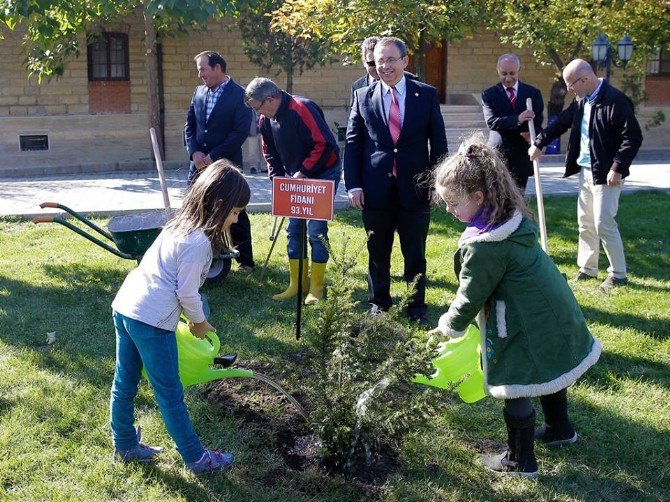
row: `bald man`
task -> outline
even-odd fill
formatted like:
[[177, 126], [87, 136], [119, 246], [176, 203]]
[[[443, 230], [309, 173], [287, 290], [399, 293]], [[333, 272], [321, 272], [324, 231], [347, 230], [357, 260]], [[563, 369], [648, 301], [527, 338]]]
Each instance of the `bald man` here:
[[[544, 104], [540, 90], [519, 80], [521, 65], [519, 58], [514, 54], [508, 53], [500, 56], [497, 62], [496, 69], [501, 82], [483, 91], [482, 96], [483, 112], [489, 132], [488, 144], [498, 150], [503, 158], [510, 173], [521, 190], [525, 191], [529, 176], [533, 176], [533, 166], [528, 156], [527, 151], [530, 144], [530, 138], [528, 122], [532, 120], [538, 133], [542, 128]], [[529, 97], [532, 102], [532, 111], [527, 110], [526, 101]]]
[[642, 133], [634, 112], [633, 104], [627, 96], [604, 80], [597, 77], [589, 63], [576, 58], [563, 69], [563, 78], [568, 89], [576, 95], [576, 99], [559, 115], [558, 119], [537, 136], [535, 143], [529, 150], [529, 155], [532, 160], [540, 157], [542, 148], [569, 129], [570, 133], [566, 156], [564, 177], [580, 174], [580, 186], [578, 204], [579, 246], [577, 260], [579, 271], [574, 281], [597, 279], [599, 248], [601, 241], [609, 263], [607, 279], [599, 286], [605, 292], [627, 284], [627, 269], [622, 241], [615, 218], [624, 179], [629, 175], [629, 168], [642, 143]]

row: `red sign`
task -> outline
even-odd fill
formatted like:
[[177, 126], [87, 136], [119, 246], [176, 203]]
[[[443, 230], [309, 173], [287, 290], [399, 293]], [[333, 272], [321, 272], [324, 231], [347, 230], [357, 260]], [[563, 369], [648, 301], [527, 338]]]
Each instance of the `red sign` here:
[[304, 219], [325, 220], [329, 221], [333, 219], [335, 182], [331, 180], [300, 179], [288, 177], [273, 177], [272, 215], [293, 218]]

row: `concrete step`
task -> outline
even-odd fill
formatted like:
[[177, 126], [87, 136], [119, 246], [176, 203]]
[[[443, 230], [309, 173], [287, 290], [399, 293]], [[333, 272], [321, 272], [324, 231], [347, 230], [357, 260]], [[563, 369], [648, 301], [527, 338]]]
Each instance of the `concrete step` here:
[[486, 128], [486, 124], [481, 118], [471, 117], [462, 117], [458, 119], [455, 119], [451, 117], [443, 117], [445, 126], [445, 129], [477, 129]]
[[482, 107], [478, 105], [440, 105], [440, 109], [443, 115], [455, 114], [464, 113], [475, 113], [482, 114]]

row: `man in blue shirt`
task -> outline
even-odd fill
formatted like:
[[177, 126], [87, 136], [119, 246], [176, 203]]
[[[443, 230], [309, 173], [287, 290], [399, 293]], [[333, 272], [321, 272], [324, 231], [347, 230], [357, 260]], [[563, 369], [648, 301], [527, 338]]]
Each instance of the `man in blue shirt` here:
[[[194, 57], [198, 76], [204, 84], [196, 88], [188, 112], [184, 132], [186, 146], [191, 160], [188, 178], [189, 187], [197, 175], [214, 161], [225, 158], [242, 168], [243, 163], [242, 146], [250, 131], [252, 111], [244, 105], [244, 89], [226, 74], [226, 61], [219, 53], [212, 51], [204, 51]], [[250, 221], [246, 211], [241, 211], [237, 222], [231, 226], [230, 231], [233, 242], [240, 254], [237, 260], [239, 264], [238, 271], [249, 272], [254, 268]]]
[[629, 168], [642, 143], [642, 136], [639, 124], [634, 114], [633, 104], [627, 96], [604, 80], [597, 77], [589, 63], [579, 58], [569, 63], [563, 71], [563, 78], [569, 90], [573, 91], [577, 98], [559, 115], [558, 119], [537, 136], [535, 143], [528, 151], [532, 161], [540, 156], [542, 148], [569, 129], [570, 135], [566, 156], [565, 177], [575, 174], [580, 175], [580, 187], [578, 203], [579, 243], [577, 262], [580, 268], [575, 281], [594, 279], [598, 273], [599, 246], [601, 241], [609, 262], [608, 275], [600, 287], [604, 292], [627, 284], [627, 269], [622, 241], [615, 218], [624, 179], [629, 175]]

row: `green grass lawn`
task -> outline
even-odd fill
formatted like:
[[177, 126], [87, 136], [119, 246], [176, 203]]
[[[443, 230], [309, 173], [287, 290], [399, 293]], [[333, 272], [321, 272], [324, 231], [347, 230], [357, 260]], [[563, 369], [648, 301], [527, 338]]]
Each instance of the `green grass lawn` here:
[[[345, 482], [312, 473], [292, 472], [268, 485], [267, 478], [282, 461], [272, 447], [259, 439], [258, 431], [203, 399], [203, 386], [187, 389], [187, 401], [195, 426], [207, 446], [234, 451], [237, 465], [226, 475], [194, 476], [185, 472], [164, 428], [150, 388], [144, 384], [137, 399], [137, 417], [147, 443], [168, 447], [157, 466], [114, 465], [108, 419], [109, 390], [113, 374], [115, 344], [109, 304], [133, 263], [116, 257], [62, 227], [7, 220], [0, 221], [0, 500], [353, 500], [363, 497]], [[594, 281], [572, 285], [594, 335], [602, 341], [604, 349], [600, 362], [570, 389], [570, 412], [582, 439], [575, 446], [556, 451], [537, 447], [541, 476], [536, 480], [507, 479], [484, 471], [474, 462], [478, 453], [503, 445], [502, 402], [489, 398], [469, 406], [444, 393], [447, 411], [432, 424], [431, 430], [406, 437], [401, 454], [402, 467], [388, 480], [384, 490], [385, 500], [670, 500], [670, 244], [668, 220], [670, 194], [645, 192], [622, 197], [619, 220], [629, 262], [630, 285], [605, 296]], [[269, 297], [286, 285], [285, 238], [281, 236], [264, 281], [232, 272], [223, 282], [205, 285], [224, 351], [238, 351], [240, 359], [259, 359], [299, 351], [302, 345], [294, 337], [294, 304], [276, 304]], [[428, 245], [429, 317], [435, 324], [457, 290], [452, 257], [462, 225], [435, 207]], [[576, 274], [576, 201], [572, 198], [547, 198], [546, 205], [550, 254], [568, 278]], [[364, 234], [358, 212], [338, 212], [329, 235], [336, 250], [345, 233], [362, 242]], [[253, 215], [255, 257], [261, 266], [269, 248], [270, 215]], [[360, 282], [359, 300], [365, 301], [366, 253], [361, 253], [355, 273]], [[394, 251], [394, 295], [403, 291], [401, 254]], [[314, 325], [313, 311], [304, 309], [304, 330]], [[57, 332], [54, 345], [46, 343], [47, 332]]]

